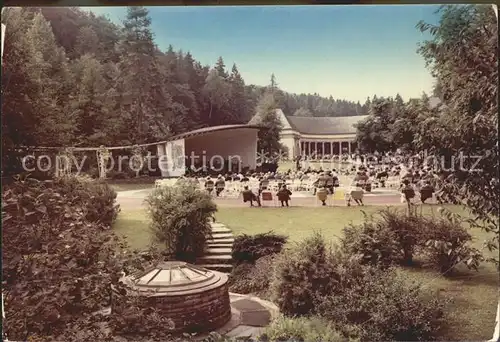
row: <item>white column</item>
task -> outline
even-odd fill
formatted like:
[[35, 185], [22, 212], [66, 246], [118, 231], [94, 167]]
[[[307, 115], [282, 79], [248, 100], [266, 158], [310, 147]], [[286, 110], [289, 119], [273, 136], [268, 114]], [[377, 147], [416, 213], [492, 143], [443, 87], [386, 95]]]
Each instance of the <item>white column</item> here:
[[348, 141], [348, 148], [349, 158], [351, 155], [351, 143], [352, 142]]
[[333, 155], [333, 142], [330, 142], [330, 159]]
[[322, 156], [325, 155], [325, 142], [322, 142]]

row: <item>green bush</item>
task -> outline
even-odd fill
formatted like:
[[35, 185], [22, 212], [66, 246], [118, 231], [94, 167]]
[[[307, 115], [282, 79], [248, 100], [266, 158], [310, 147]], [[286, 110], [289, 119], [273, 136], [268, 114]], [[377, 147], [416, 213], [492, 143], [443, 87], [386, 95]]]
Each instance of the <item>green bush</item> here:
[[[101, 223], [110, 227], [116, 218], [119, 211], [119, 205], [115, 203], [117, 194], [109, 185], [102, 181], [83, 176], [70, 176], [59, 178], [53, 181], [51, 186], [56, 187], [60, 193], [65, 195], [69, 202], [68, 205], [76, 205], [84, 210], [85, 219], [91, 222]], [[45, 183], [50, 185], [50, 182]]]
[[422, 231], [425, 223], [420, 216], [408, 215], [401, 211], [385, 209], [380, 211], [379, 212], [381, 224], [386, 227], [393, 233], [399, 246], [400, 251], [403, 253], [402, 258], [403, 263], [410, 266], [413, 262], [413, 257], [416, 249], [421, 242], [422, 236]]
[[284, 245], [287, 241], [287, 237], [282, 235], [278, 235], [271, 232], [265, 233], [254, 235], [248, 235], [244, 234], [236, 237], [232, 249], [232, 255], [233, 261], [237, 264], [245, 262], [253, 263], [258, 259], [265, 256], [280, 253]]
[[417, 215], [407, 215], [399, 211], [383, 210], [378, 212], [379, 217], [375, 218], [375, 216], [365, 217], [365, 222], [358, 225], [351, 225], [344, 228], [344, 236], [341, 240], [342, 251], [349, 255], [360, 255], [362, 264], [376, 265], [385, 268], [402, 261], [406, 264], [412, 264], [414, 255], [423, 257], [441, 272], [447, 274], [460, 264], [464, 264], [468, 268], [477, 270], [483, 257], [480, 251], [470, 246], [472, 237], [459, 221], [450, 214], [438, 217], [425, 217]]
[[247, 263], [243, 263], [236, 265], [230, 275], [229, 280], [230, 292], [245, 294], [251, 293], [256, 294], [261, 294], [269, 289], [269, 286], [273, 270], [273, 266], [275, 255], [267, 255], [257, 260], [255, 264]]
[[165, 245], [167, 253], [171, 254], [177, 259], [192, 262], [199, 256], [203, 254], [206, 244], [207, 239], [211, 237], [211, 227], [210, 222], [217, 209], [217, 208], [211, 197], [208, 193], [198, 190], [194, 185], [184, 184], [179, 186], [165, 187], [156, 188], [146, 199], [149, 214], [151, 218], [151, 229], [154, 239], [158, 242]]
[[443, 317], [443, 303], [438, 300], [436, 296], [428, 295], [419, 284], [411, 284], [392, 270], [385, 271], [365, 266], [362, 272], [355, 267], [355, 277], [346, 272], [340, 281], [338, 290], [325, 296], [318, 297], [316, 303], [318, 313], [323, 317], [335, 323], [338, 329], [348, 334], [352, 334], [364, 341], [386, 341], [393, 340], [400, 341], [431, 340], [435, 339], [444, 322]]
[[314, 312], [313, 300], [316, 295], [326, 293], [330, 284], [332, 275], [328, 267], [329, 265], [328, 260], [330, 251], [325, 244], [323, 237], [318, 234], [314, 234], [313, 236], [301, 242], [277, 255], [273, 270], [274, 270], [270, 288], [270, 292], [273, 300], [277, 305], [282, 313], [286, 315], [306, 315]]
[[471, 234], [459, 222], [440, 217], [442, 218], [433, 218], [425, 219], [421, 252], [433, 266], [437, 268], [442, 274], [450, 274], [458, 264], [463, 264], [468, 268], [477, 270], [483, 257], [480, 251], [468, 245], [472, 240]]
[[369, 341], [396, 340], [430, 340], [434, 338], [443, 324], [443, 304], [434, 296], [427, 293], [419, 285], [411, 284], [399, 275], [391, 268], [374, 267], [370, 264], [366, 265], [366, 259], [361, 253], [345, 254], [345, 248], [327, 248], [321, 236], [316, 235], [276, 256], [271, 287], [272, 298], [285, 316], [317, 315], [328, 320], [336, 331], [342, 332], [343, 336]]
[[358, 225], [349, 225], [343, 229], [343, 236], [340, 241], [343, 252], [349, 255], [359, 255], [361, 263], [384, 268], [391, 266], [392, 264], [400, 262], [401, 258], [400, 247], [395, 233], [384, 224], [378, 221], [370, 221], [368, 220], [363, 223]]
[[290, 318], [282, 316], [271, 322], [262, 335], [257, 340], [262, 341], [276, 342], [289, 341], [316, 342], [336, 342], [355, 341], [355, 340], [345, 338], [341, 333], [337, 331], [331, 323], [321, 318], [313, 316], [308, 318], [304, 317]]
[[[74, 327], [82, 318], [109, 304], [109, 286], [117, 281], [123, 268], [123, 259], [126, 255], [119, 240], [106, 225], [96, 222], [89, 222], [86, 218], [88, 212], [85, 206], [89, 201], [79, 199], [69, 190], [70, 186], [62, 181], [40, 181], [28, 179], [12, 183], [2, 191], [2, 247], [3, 257], [2, 264], [3, 278], [2, 289], [5, 296], [5, 309], [7, 313], [3, 328], [11, 340], [26, 340], [26, 336], [36, 337], [41, 341], [53, 340], [69, 327]], [[78, 189], [81, 185], [74, 183]]]

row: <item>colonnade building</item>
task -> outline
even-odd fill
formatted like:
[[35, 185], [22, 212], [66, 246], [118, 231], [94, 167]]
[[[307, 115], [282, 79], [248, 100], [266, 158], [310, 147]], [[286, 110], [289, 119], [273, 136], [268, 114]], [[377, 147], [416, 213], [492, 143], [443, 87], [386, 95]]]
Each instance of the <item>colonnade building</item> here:
[[291, 158], [299, 156], [306, 157], [317, 157], [339, 155], [347, 153], [351, 154], [356, 151], [356, 131], [355, 124], [365, 120], [368, 116], [317, 117], [308, 117], [286, 116], [281, 109], [277, 109], [277, 115], [282, 124], [281, 139], [281, 143], [288, 148], [288, 157]]

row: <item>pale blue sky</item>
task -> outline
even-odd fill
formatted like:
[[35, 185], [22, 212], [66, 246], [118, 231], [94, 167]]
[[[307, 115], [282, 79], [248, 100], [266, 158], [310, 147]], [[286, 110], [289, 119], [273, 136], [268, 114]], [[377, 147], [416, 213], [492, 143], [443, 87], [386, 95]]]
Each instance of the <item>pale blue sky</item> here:
[[[247, 84], [268, 85], [271, 73], [274, 73], [281, 88], [286, 91], [300, 93], [318, 93], [324, 96], [363, 102], [369, 96], [393, 96], [398, 92], [406, 99], [420, 96], [423, 91], [430, 92], [433, 81], [421, 56], [417, 54], [417, 44], [427, 38], [414, 27], [418, 21], [437, 22], [437, 5], [412, 5], [358, 6], [305, 6], [161, 7], [149, 7], [156, 44], [164, 51], [171, 43], [176, 50], [190, 51], [195, 58], [203, 64], [213, 65], [221, 55], [229, 69], [235, 62]], [[93, 12], [108, 15], [111, 20], [119, 23], [125, 16], [127, 7], [92, 7]]]

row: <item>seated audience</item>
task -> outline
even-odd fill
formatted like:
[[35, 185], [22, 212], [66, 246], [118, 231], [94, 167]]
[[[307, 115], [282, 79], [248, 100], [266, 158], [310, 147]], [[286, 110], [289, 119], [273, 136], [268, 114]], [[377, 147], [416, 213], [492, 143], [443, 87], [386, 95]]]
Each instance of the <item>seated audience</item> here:
[[207, 177], [207, 178], [204, 185], [205, 189], [207, 190], [210, 195], [214, 189], [214, 187], [215, 185], [213, 180], [209, 177]]
[[219, 196], [221, 192], [225, 189], [225, 179], [220, 175], [219, 175], [215, 183], [216, 191], [216, 196]]
[[286, 184], [283, 184], [277, 193], [278, 200], [281, 202], [281, 206], [284, 207], [286, 203], [287, 208], [289, 206], [289, 202], [291, 198], [292, 193], [286, 186]]
[[260, 198], [251, 191], [248, 186], [245, 186], [243, 192], [242, 190], [243, 200], [244, 203], [249, 202], [250, 202], [250, 206], [252, 207], [254, 206], [253, 204], [254, 200], [258, 205], [260, 207], [261, 205]]

